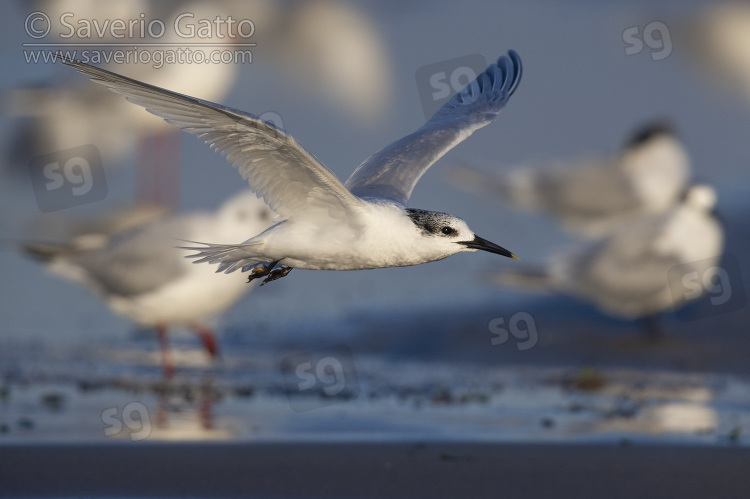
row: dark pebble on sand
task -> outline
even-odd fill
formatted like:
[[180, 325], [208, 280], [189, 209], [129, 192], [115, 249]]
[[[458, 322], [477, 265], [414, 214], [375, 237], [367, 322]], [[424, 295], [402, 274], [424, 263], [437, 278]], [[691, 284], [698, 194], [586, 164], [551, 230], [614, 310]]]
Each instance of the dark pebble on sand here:
[[97, 390], [103, 390], [106, 386], [105, 382], [96, 380], [95, 381], [87, 380], [77, 380], [77, 387], [80, 392], [89, 392]]
[[18, 427], [23, 430], [32, 430], [35, 428], [35, 424], [33, 420], [27, 417], [22, 417], [18, 419], [17, 424]]
[[240, 386], [234, 388], [233, 392], [236, 397], [241, 398], [248, 398], [252, 397], [255, 393], [255, 388], [252, 386]]
[[728, 439], [730, 443], [735, 444], [739, 442], [742, 432], [742, 428], [738, 426], [736, 427], [735, 427], [730, 431], [728, 435]]
[[45, 393], [41, 398], [41, 404], [49, 410], [57, 412], [61, 410], [65, 400], [65, 398], [62, 394], [53, 392]]
[[606, 384], [606, 380], [604, 377], [595, 367], [590, 366], [580, 369], [577, 373], [566, 376], [563, 380], [563, 386], [569, 389], [573, 389], [585, 391], [595, 391], [603, 388]]

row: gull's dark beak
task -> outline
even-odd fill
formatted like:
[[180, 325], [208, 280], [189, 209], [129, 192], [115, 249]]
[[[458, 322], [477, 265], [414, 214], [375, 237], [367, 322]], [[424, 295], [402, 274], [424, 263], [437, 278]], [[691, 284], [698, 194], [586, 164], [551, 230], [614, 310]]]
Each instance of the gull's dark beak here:
[[457, 243], [467, 246], [469, 248], [490, 252], [518, 260], [521, 260], [511, 252], [504, 248], [478, 236], [477, 236], [471, 241], [465, 241]]

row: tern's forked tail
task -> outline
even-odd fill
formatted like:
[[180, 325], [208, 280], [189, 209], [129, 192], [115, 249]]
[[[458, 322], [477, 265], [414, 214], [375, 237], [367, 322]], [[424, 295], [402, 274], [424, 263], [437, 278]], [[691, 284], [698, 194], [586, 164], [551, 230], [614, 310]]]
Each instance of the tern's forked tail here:
[[186, 241], [192, 243], [204, 246], [182, 246], [177, 248], [199, 252], [194, 254], [186, 255], [186, 258], [192, 258], [197, 259], [192, 263], [203, 263], [220, 264], [216, 272], [231, 273], [241, 268], [243, 272], [248, 270], [258, 263], [263, 262], [268, 259], [258, 254], [259, 246], [263, 243], [257, 242], [242, 244], [220, 244], [204, 243], [193, 241]]

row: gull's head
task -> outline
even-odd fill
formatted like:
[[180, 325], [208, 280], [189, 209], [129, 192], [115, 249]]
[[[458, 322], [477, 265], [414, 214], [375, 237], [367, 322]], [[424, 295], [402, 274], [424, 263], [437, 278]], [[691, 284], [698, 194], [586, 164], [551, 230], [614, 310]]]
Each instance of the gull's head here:
[[702, 212], [710, 212], [714, 209], [717, 202], [717, 195], [715, 189], [709, 185], [705, 184], [694, 184], [685, 192], [683, 204]]
[[460, 218], [449, 214], [438, 212], [407, 208], [406, 214], [414, 225], [420, 237], [420, 242], [426, 246], [441, 259], [459, 252], [482, 250], [512, 258], [518, 259], [514, 254], [502, 247], [478, 236], [471, 230], [466, 222]]

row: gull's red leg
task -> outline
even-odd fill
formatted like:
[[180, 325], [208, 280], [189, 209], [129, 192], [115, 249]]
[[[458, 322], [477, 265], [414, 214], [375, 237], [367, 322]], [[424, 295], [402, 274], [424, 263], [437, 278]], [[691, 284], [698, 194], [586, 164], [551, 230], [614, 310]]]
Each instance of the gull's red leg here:
[[196, 332], [200, 337], [202, 342], [205, 349], [213, 359], [217, 358], [219, 356], [218, 345], [214, 333], [211, 329], [204, 325], [196, 323], [193, 326]]
[[160, 345], [162, 361], [163, 372], [166, 379], [171, 379], [175, 372], [175, 368], [172, 357], [167, 334], [167, 326], [164, 324], [160, 324], [156, 327]]

